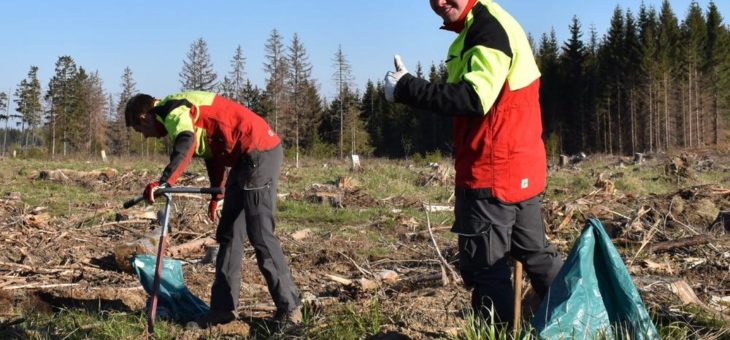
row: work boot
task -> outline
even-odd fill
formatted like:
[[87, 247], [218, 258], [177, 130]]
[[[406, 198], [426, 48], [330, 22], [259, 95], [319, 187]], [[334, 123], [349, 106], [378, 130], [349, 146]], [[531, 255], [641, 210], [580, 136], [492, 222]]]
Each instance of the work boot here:
[[301, 325], [303, 320], [302, 311], [302, 306], [298, 304], [293, 310], [289, 311], [278, 310], [274, 316], [272, 320], [274, 323], [277, 331], [286, 333], [298, 329]]
[[206, 314], [202, 316], [197, 318], [193, 321], [188, 322], [185, 327], [187, 330], [204, 329], [217, 325], [221, 324], [225, 324], [236, 320], [237, 316], [234, 312], [226, 311], [215, 311], [211, 310]]

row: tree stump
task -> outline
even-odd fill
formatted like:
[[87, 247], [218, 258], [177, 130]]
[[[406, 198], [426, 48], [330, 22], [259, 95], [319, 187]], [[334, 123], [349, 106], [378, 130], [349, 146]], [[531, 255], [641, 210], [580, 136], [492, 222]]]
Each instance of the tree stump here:
[[560, 163], [559, 163], [561, 167], [565, 167], [570, 165], [571, 163], [571, 157], [567, 155], [562, 155], [561, 153], [560, 158]]
[[644, 159], [644, 154], [638, 152], [634, 154], [633, 163], [635, 164], [639, 164], [643, 163]]
[[724, 228], [724, 229], [726, 233], [730, 233], [730, 211], [720, 211], [716, 219], [712, 224], [711, 226], [711, 230], [713, 230], [718, 227]]

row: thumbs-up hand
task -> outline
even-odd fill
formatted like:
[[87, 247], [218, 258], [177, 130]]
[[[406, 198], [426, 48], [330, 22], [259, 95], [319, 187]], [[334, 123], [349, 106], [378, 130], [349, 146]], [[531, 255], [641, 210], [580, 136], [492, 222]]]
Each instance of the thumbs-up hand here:
[[408, 72], [401, 59], [400, 55], [395, 55], [394, 60], [395, 71], [388, 71], [385, 76], [385, 83], [384, 87], [385, 97], [387, 101], [391, 102], [395, 102], [395, 89], [396, 85], [402, 76], [408, 73]]

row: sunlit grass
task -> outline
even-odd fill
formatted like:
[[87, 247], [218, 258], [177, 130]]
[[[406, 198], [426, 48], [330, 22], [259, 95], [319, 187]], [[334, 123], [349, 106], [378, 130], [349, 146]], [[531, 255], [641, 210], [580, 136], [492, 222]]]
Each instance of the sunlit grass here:
[[[51, 314], [29, 314], [25, 316], [26, 320], [10, 329], [0, 329], [0, 338], [55, 339], [107, 339], [111, 340], [126, 339], [139, 339], [144, 337], [146, 326], [146, 317], [142, 314], [130, 314], [122, 312], [104, 311], [89, 311], [77, 309], [63, 309]], [[174, 339], [177, 332], [177, 325], [161, 321], [155, 324], [154, 339]]]

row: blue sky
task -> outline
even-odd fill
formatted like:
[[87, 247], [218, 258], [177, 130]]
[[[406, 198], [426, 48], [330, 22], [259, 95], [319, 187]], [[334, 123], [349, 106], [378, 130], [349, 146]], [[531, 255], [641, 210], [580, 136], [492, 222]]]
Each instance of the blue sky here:
[[[192, 42], [201, 37], [206, 40], [212, 61], [220, 79], [230, 70], [229, 64], [237, 46], [241, 45], [246, 61], [247, 76], [256, 85], [262, 86], [265, 80], [263, 70], [265, 43], [274, 27], [281, 32], [288, 46], [294, 33], [298, 34], [306, 49], [313, 67], [312, 74], [319, 84], [323, 95], [331, 98], [335, 92], [332, 80], [334, 56], [340, 45], [352, 67], [355, 87], [362, 89], [368, 79], [379, 80], [392, 66], [392, 54], [400, 53], [407, 67], [413, 70], [419, 61], [425, 66], [441, 62], [448, 46], [455, 34], [438, 30], [441, 21], [431, 10], [426, 0], [334, 1], [270, 0], [144, 1], [138, 0], [116, 1], [82, 0], [72, 1], [10, 0], [3, 2], [0, 24], [2, 55], [0, 59], [0, 92], [14, 92], [15, 87], [25, 78], [31, 65], [39, 66], [39, 76], [45, 92], [58, 56], [69, 55], [89, 72], [98, 71], [108, 92], [117, 95], [120, 91], [120, 77], [125, 66], [131, 68], [139, 90], [159, 97], [180, 90], [179, 72]], [[601, 35], [605, 32], [615, 5], [637, 12], [641, 2], [636, 0], [572, 0], [550, 1], [528, 0], [503, 0], [498, 2], [522, 23], [523, 27], [536, 38], [554, 28], [561, 43], [566, 39], [571, 18], [576, 14], [579, 18], [586, 33], [593, 24]], [[673, 11], [682, 20], [692, 0], [670, 0]], [[730, 0], [714, 0], [728, 24]], [[645, 0], [645, 4], [660, 8], [661, 0]], [[705, 10], [710, 0], [699, 0], [699, 5]]]

